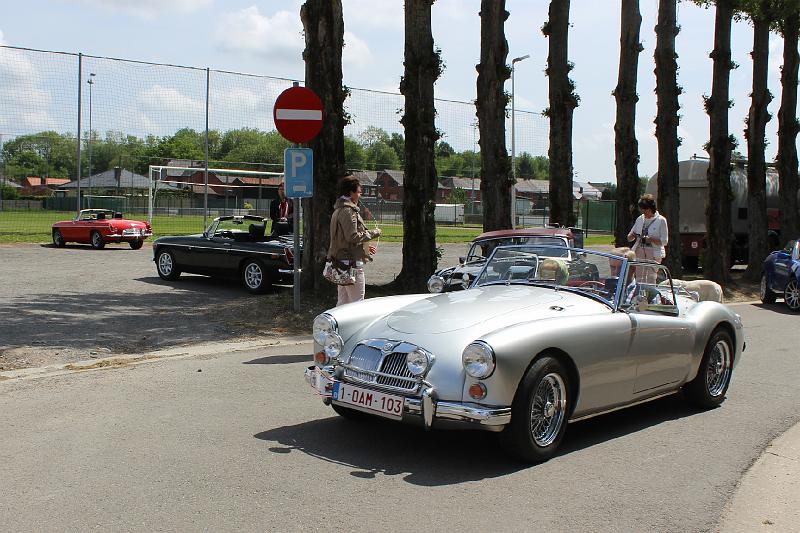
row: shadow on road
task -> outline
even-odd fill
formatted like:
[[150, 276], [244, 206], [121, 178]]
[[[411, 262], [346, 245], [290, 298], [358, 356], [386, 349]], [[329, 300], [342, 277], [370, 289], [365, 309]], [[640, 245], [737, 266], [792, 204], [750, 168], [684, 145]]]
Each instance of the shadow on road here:
[[[296, 450], [332, 463], [348, 466], [354, 469], [350, 474], [355, 477], [372, 478], [378, 474], [403, 476], [408, 483], [424, 486], [442, 486], [502, 476], [527, 468], [504, 455], [494, 434], [481, 431], [438, 431], [426, 432], [417, 428], [379, 419], [358, 422], [335, 417], [272, 429], [256, 434], [254, 438], [278, 444], [269, 448], [272, 453], [289, 453]], [[664, 422], [692, 415], [695, 411], [690, 410], [678, 395], [574, 424], [569, 426], [560, 450], [559, 456], [575, 453], [586, 448], [646, 429]]]
[[302, 353], [304, 354], [288, 355], [283, 355], [269, 356], [255, 359], [248, 361], [244, 361], [243, 364], [261, 364], [265, 365], [284, 364], [291, 364], [301, 362], [308, 362], [310, 365], [312, 361], [312, 355], [309, 353]]
[[117, 352], [133, 352], [189, 342], [217, 341], [227, 338], [226, 313], [215, 313], [215, 307], [242, 296], [225, 291], [210, 292], [206, 289], [202, 294], [184, 293], [177, 297], [174, 291], [156, 294], [141, 294], [134, 296], [126, 293], [98, 292], [91, 294], [52, 294], [44, 298], [14, 298], [9, 306], [0, 306], [0, 322], [3, 326], [3, 348], [31, 345], [58, 348], [87, 348], [106, 346]]
[[782, 300], [778, 301], [778, 302], [770, 304], [758, 303], [753, 305], [758, 308], [785, 315], [800, 315], [800, 313], [790, 310]]

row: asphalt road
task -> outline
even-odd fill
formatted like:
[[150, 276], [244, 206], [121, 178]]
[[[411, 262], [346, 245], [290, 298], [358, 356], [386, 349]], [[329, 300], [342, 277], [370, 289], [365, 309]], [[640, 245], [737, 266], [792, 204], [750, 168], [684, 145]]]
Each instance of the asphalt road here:
[[118, 531], [191, 530], [230, 531], [380, 530], [601, 531], [708, 531], [714, 528], [740, 476], [773, 438], [800, 420], [797, 316], [785, 313], [783, 306], [736, 306], [745, 323], [748, 348], [734, 375], [727, 401], [719, 409], [694, 413], [677, 396], [571, 425], [559, 455], [544, 465], [524, 468], [502, 457], [491, 434], [478, 432], [425, 432], [388, 422], [357, 424], [339, 418], [309, 390], [301, 377], [311, 346], [304, 344], [165, 361], [30, 380], [0, 382], [0, 511], [3, 531], [113, 530]]
[[[193, 275], [184, 275], [176, 282], [165, 282], [157, 276], [151, 246], [147, 243], [143, 249], [135, 251], [124, 245], [108, 245], [104, 250], [93, 250], [90, 246], [72, 245], [59, 249], [46, 245], [0, 245], [0, 370], [22, 367], [71, 362], [112, 353], [135, 353], [177, 345], [244, 338], [254, 333], [246, 328], [235, 326], [235, 318], [219, 311], [228, 304], [271, 299], [280, 294], [291, 301], [292, 287], [278, 287], [275, 294], [252, 296], [245, 291], [237, 280], [215, 279]], [[367, 266], [367, 284], [381, 284], [391, 282], [402, 267], [402, 243], [380, 243], [374, 262]], [[468, 244], [445, 244], [441, 265], [455, 264], [466, 251]]]

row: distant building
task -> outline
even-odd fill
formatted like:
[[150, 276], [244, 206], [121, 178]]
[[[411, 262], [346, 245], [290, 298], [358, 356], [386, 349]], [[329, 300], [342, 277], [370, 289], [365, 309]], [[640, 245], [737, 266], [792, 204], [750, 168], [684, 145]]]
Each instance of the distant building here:
[[21, 195], [30, 196], [52, 196], [57, 188], [71, 181], [67, 178], [59, 178], [32, 176], [26, 176], [23, 180], [19, 191]]
[[[70, 181], [58, 187], [59, 191], [66, 192], [68, 196], [76, 193], [79, 183], [82, 191], [88, 191], [91, 187], [92, 195], [118, 196], [122, 195], [147, 196], [150, 188], [150, 178], [119, 167], [115, 167], [100, 173], [81, 178], [80, 181]], [[176, 187], [164, 183], [158, 189], [176, 189]]]

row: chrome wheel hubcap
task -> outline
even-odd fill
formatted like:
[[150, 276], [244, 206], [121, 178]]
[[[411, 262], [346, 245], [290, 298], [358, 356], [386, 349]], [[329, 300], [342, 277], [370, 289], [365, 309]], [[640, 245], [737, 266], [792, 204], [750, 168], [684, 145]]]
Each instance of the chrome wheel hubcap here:
[[552, 373], [543, 377], [536, 390], [532, 401], [530, 425], [530, 430], [536, 444], [541, 447], [545, 447], [553, 443], [558, 435], [565, 418], [566, 398], [566, 391], [564, 382], [558, 374]]
[[255, 289], [261, 286], [263, 278], [262, 271], [260, 267], [256, 263], [252, 263], [246, 267], [245, 272], [245, 281], [248, 287]]
[[716, 398], [722, 394], [727, 384], [730, 375], [731, 367], [731, 349], [727, 342], [720, 340], [715, 345], [710, 355], [706, 375], [706, 382], [709, 395]]
[[159, 255], [159, 269], [161, 273], [167, 276], [171, 274], [173, 268], [171, 256], [166, 253]]
[[785, 290], [784, 298], [786, 303], [789, 308], [793, 310], [797, 310], [800, 306], [800, 290], [796, 281], [791, 281], [787, 286]]

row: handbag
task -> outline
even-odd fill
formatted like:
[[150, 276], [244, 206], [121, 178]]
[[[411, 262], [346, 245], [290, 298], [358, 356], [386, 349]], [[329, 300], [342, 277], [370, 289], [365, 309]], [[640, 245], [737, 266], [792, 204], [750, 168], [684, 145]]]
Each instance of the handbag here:
[[323, 271], [323, 277], [327, 280], [336, 285], [346, 286], [355, 284], [356, 272], [355, 268], [345, 264], [340, 261], [334, 259], [330, 259], [326, 261]]

